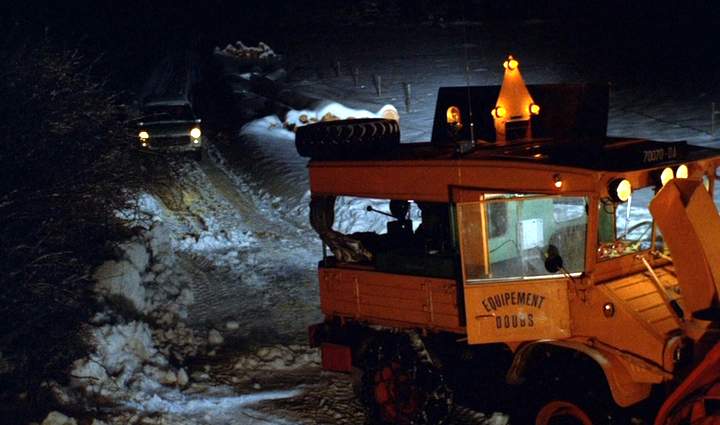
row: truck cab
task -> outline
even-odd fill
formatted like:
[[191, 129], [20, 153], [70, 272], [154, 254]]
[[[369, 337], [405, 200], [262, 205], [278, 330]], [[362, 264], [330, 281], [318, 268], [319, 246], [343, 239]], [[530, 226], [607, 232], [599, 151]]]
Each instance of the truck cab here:
[[[320, 301], [326, 322], [311, 327], [311, 341], [322, 348], [324, 368], [361, 374], [361, 395], [372, 418], [380, 423], [437, 422], [452, 402], [438, 403], [438, 393], [460, 395], [462, 400], [505, 401], [524, 393], [535, 424], [553, 423], [551, 419], [566, 415], [582, 423], [602, 423], [610, 411], [616, 418], [629, 408], [649, 399], [652, 391], [673, 382], [692, 356], [693, 346], [711, 325], [691, 315], [718, 301], [713, 285], [688, 290], [672, 260], [672, 254], [649, 209], [658, 191], [674, 180], [694, 181], [711, 195], [714, 191], [720, 151], [690, 144], [607, 136], [607, 87], [580, 84], [526, 86], [508, 58], [503, 86], [440, 88], [431, 142], [399, 144], [378, 153], [368, 152], [357, 159], [311, 159], [309, 166], [311, 193], [310, 221], [322, 240], [326, 255], [319, 264]], [[370, 228], [341, 232], [343, 208], [370, 215], [383, 215], [384, 220], [366, 220]], [[433, 375], [400, 396], [398, 380], [419, 376]], [[395, 367], [414, 355], [417, 359], [403, 371]], [[591, 406], [607, 406], [600, 415]]]
[[146, 83], [141, 96], [140, 111], [141, 116], [138, 120], [138, 143], [141, 150], [167, 153], [178, 152], [188, 152], [200, 160], [204, 143], [201, 127], [201, 120], [197, 115], [195, 89], [199, 79], [199, 72], [197, 60], [192, 54], [176, 56], [168, 56], [154, 70]]

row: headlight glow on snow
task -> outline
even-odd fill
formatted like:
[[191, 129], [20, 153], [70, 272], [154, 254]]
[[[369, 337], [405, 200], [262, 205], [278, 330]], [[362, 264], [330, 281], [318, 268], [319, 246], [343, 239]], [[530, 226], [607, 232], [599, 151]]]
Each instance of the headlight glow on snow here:
[[190, 131], [191, 138], [192, 136], [195, 140], [196, 139], [200, 138], [201, 134], [202, 134], [200, 129], [196, 127]]
[[138, 135], [141, 140], [145, 140], [149, 138], [149, 133], [146, 131], [140, 131]]

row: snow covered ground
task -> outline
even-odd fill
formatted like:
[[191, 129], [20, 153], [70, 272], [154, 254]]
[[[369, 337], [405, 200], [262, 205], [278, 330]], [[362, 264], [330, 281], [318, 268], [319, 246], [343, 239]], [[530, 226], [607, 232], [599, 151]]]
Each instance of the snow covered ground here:
[[[175, 183], [159, 185], [139, 199], [135, 210], [121, 213], [136, 220], [140, 229], [136, 238], [118, 247], [117, 259], [96, 270], [98, 296], [107, 300], [108, 310], [94, 319], [90, 332], [96, 342], [96, 352], [75, 364], [73, 387], [66, 392], [83, 394], [100, 408], [97, 416], [112, 424], [362, 424], [364, 417], [347, 376], [320, 371], [318, 353], [305, 345], [307, 325], [320, 320], [316, 266], [322, 247], [307, 222], [308, 190], [306, 160], [295, 153], [293, 133], [282, 124], [286, 117], [270, 117], [248, 123], [231, 143], [210, 146], [208, 158], [199, 163], [177, 158], [182, 171]], [[538, 38], [505, 40], [488, 27], [470, 24], [442, 30], [433, 28], [397, 33], [382, 32], [364, 37], [340, 36], [345, 53], [322, 45], [309, 38], [293, 47], [304, 56], [290, 58], [307, 70], [338, 57], [345, 66], [339, 77], [331, 73], [311, 73], [291, 79], [292, 89], [368, 111], [378, 111], [388, 103], [399, 109], [402, 137], [405, 142], [429, 140], [437, 88], [442, 85], [500, 84], [502, 58], [513, 47], [528, 83], [576, 80], [584, 76], [571, 60], [559, 60], [562, 46], [537, 45]], [[613, 92], [609, 134], [685, 140], [711, 145], [709, 103], [712, 93], [647, 92], [647, 87], [621, 89]], [[365, 200], [344, 199], [353, 207], [337, 221], [342, 230], [384, 228], [384, 216], [364, 211], [368, 202], [383, 210], [385, 206]], [[502, 415], [486, 415], [460, 407], [453, 423], [503, 424], [508, 420]], [[329, 110], [293, 111], [287, 119], [297, 124], [301, 115], [321, 117]], [[411, 83], [411, 101], [406, 109], [404, 83]], [[381, 75], [382, 93], [378, 95], [371, 76]], [[331, 110], [338, 115], [358, 114], [335, 106]], [[350, 68], [359, 68], [359, 84], [355, 86]], [[540, 31], [528, 23], [529, 35]], [[470, 72], [464, 73], [466, 50]], [[463, 31], [473, 33], [463, 44]]]

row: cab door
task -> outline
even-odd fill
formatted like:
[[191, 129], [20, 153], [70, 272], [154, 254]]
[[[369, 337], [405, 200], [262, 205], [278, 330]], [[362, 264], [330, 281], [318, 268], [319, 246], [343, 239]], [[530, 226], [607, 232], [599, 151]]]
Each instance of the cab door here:
[[[453, 189], [453, 196], [457, 233], [461, 252], [463, 285], [468, 339], [471, 344], [566, 338], [570, 336], [570, 324], [568, 298], [569, 276], [584, 266], [584, 247], [572, 254], [572, 261], [581, 261], [582, 265], [572, 264], [572, 271], [548, 272], [545, 265], [549, 245], [553, 245], [566, 253], [585, 242], [584, 232], [581, 241], [567, 242], [574, 237], [567, 235], [583, 233], [583, 219], [576, 222], [558, 220], [554, 212], [557, 200], [551, 196], [486, 195], [482, 191], [467, 189]], [[586, 212], [583, 213], [585, 230], [587, 226]]]

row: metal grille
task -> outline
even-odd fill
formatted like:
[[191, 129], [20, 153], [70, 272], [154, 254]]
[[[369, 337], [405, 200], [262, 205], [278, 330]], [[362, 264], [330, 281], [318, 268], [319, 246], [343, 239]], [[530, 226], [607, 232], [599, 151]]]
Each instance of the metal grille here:
[[151, 138], [150, 141], [151, 146], [156, 147], [164, 147], [186, 145], [190, 145], [191, 141], [189, 137], [158, 137], [154, 138]]

